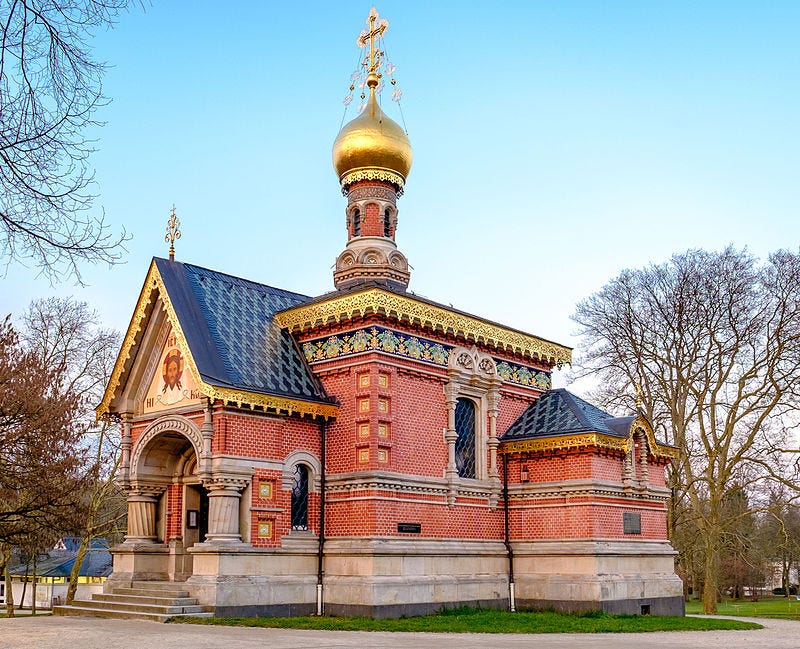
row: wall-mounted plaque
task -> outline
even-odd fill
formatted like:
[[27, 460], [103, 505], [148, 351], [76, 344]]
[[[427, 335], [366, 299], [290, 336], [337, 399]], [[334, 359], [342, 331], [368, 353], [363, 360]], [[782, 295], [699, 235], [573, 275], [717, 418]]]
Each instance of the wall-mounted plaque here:
[[397, 523], [397, 533], [414, 534], [421, 534], [421, 524], [417, 523]]
[[641, 513], [623, 512], [623, 530], [624, 534], [641, 534]]

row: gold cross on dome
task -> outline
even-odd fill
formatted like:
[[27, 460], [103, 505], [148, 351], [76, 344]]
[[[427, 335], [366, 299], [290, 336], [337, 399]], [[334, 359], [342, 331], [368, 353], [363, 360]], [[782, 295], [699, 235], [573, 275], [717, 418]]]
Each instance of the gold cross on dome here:
[[358, 39], [358, 47], [365, 48], [369, 42], [369, 53], [368, 58], [364, 62], [367, 67], [367, 74], [376, 72], [380, 64], [380, 58], [382, 54], [376, 47], [376, 42], [383, 34], [389, 26], [388, 20], [379, 17], [378, 11], [372, 6], [367, 21], [367, 28], [362, 31]]
[[177, 216], [175, 206], [173, 205], [166, 229], [165, 243], [166, 242], [170, 243], [169, 256], [170, 261], [174, 261], [174, 240], [181, 238], [180, 225], [180, 221]]

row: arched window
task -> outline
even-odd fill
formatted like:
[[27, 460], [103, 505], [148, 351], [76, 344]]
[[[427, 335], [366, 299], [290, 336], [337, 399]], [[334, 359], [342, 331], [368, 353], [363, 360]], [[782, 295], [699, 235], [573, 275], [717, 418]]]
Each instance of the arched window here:
[[384, 237], [390, 237], [390, 222], [391, 222], [389, 209], [386, 209], [384, 215]]
[[475, 445], [475, 434], [476, 412], [474, 401], [464, 398], [458, 398], [456, 403], [455, 416], [455, 429], [458, 436], [455, 443], [455, 450], [456, 468], [460, 477], [471, 478], [476, 478]]
[[353, 236], [361, 236], [361, 221], [360, 210], [356, 208], [353, 212]]
[[303, 464], [297, 464], [294, 469], [292, 490], [291, 494], [291, 526], [293, 530], [308, 530], [309, 481], [309, 468]]

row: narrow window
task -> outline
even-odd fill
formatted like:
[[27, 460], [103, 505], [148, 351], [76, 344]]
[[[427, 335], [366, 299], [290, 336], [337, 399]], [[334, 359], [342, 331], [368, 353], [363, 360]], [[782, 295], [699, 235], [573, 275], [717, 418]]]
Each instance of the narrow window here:
[[384, 237], [390, 237], [390, 211], [386, 208], [384, 215]]
[[293, 482], [291, 505], [291, 525], [293, 530], [308, 530], [309, 473], [308, 469], [304, 464], [299, 464], [295, 466]]
[[455, 425], [458, 436], [455, 443], [455, 450], [456, 468], [460, 477], [475, 478], [476, 474], [475, 451], [475, 422], [476, 418], [475, 405], [470, 399], [460, 398], [456, 402], [455, 419]]
[[360, 210], [356, 208], [353, 212], [353, 236], [361, 236], [361, 223]]

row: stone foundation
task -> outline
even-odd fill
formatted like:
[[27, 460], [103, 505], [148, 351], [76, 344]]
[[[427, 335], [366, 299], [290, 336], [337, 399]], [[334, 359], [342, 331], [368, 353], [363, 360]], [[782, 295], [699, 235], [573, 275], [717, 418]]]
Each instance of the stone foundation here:
[[[383, 618], [425, 614], [464, 605], [503, 609], [509, 607], [508, 558], [504, 544], [496, 541], [479, 541], [337, 538], [325, 544], [324, 611], [336, 615], [361, 615]], [[674, 552], [667, 542], [563, 541], [514, 543], [517, 608], [553, 609], [576, 612], [598, 609], [613, 613], [667, 615], [683, 615], [682, 583], [672, 570]], [[188, 550], [194, 573], [182, 585], [203, 605], [215, 607], [216, 617], [306, 615], [316, 611], [317, 547], [315, 538], [295, 539], [286, 536], [282, 549], [258, 549], [245, 544], [198, 544]], [[110, 584], [120, 586], [136, 581], [166, 580], [171, 548], [154, 545], [115, 548], [115, 569]]]

